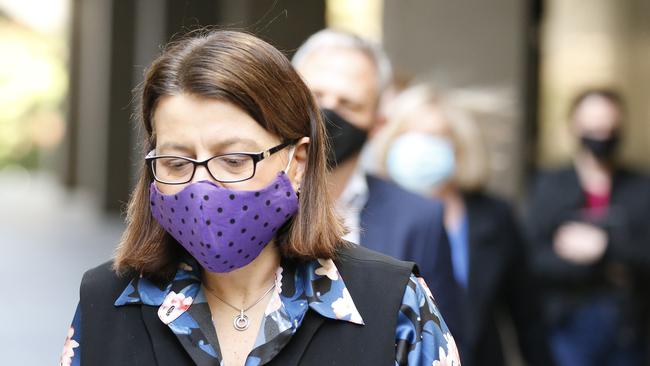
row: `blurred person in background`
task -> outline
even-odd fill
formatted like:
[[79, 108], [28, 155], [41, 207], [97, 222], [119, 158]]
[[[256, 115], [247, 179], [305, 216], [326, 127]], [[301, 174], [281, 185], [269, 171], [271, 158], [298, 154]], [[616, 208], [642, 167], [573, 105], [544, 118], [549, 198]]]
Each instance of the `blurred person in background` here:
[[514, 323], [522, 355], [529, 365], [552, 365], [552, 359], [546, 343], [546, 335], [540, 315], [540, 305], [535, 288], [527, 272], [525, 246], [511, 207], [505, 202], [484, 192], [484, 186], [488, 177], [488, 165], [485, 148], [479, 128], [466, 111], [454, 106], [445, 96], [426, 83], [408, 88], [395, 99], [388, 114], [388, 122], [376, 138], [377, 150], [384, 174], [405, 188], [424, 196], [443, 200], [445, 207], [444, 224], [450, 239], [454, 277], [463, 290], [462, 311], [464, 342], [460, 347], [464, 365], [505, 365], [507, 357], [503, 354], [504, 345], [499, 333], [497, 315], [505, 312]]
[[344, 227], [327, 192], [325, 129], [312, 94], [283, 54], [269, 44], [247, 33], [223, 31], [198, 32], [170, 44], [148, 69], [138, 94], [139, 120], [144, 131], [142, 169], [129, 203], [126, 229], [114, 259], [86, 272], [82, 280], [79, 303], [61, 358], [61, 365], [337, 365], [460, 365], [455, 343], [423, 279], [417, 276], [415, 263], [403, 262], [342, 240]]
[[458, 309], [459, 290], [453, 278], [449, 245], [442, 221], [443, 207], [439, 201], [428, 201], [403, 189], [388, 181], [366, 173], [360, 163], [360, 153], [366, 142], [380, 129], [382, 122], [379, 112], [379, 103], [383, 92], [392, 80], [392, 68], [389, 60], [381, 48], [367, 40], [348, 33], [326, 29], [313, 35], [299, 48], [292, 61], [314, 95], [323, 112], [330, 143], [328, 160], [330, 167], [331, 193], [337, 200], [337, 207], [350, 231], [347, 240], [400, 259], [415, 261], [419, 266], [422, 275], [436, 296], [436, 300], [456, 339], [462, 339]]
[[527, 216], [527, 231], [533, 251], [531, 263], [535, 273], [544, 284], [544, 311], [551, 328], [551, 342], [554, 355], [559, 365], [642, 365], [646, 363], [647, 289], [642, 288], [650, 262], [650, 183], [647, 177], [622, 168], [616, 161], [615, 153], [619, 144], [625, 117], [623, 101], [615, 91], [594, 89], [578, 95], [569, 110], [570, 128], [579, 146], [574, 156], [572, 165], [559, 169], [540, 173], [531, 192]]

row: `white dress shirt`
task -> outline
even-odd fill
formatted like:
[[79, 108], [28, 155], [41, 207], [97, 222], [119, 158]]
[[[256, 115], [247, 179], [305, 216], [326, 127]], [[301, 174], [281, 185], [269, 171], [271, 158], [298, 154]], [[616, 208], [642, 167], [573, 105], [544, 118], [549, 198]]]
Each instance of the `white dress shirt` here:
[[369, 194], [367, 182], [364, 169], [359, 166], [351, 176], [336, 203], [336, 207], [337, 211], [342, 218], [349, 231], [349, 233], [342, 238], [346, 240], [360, 245], [361, 227], [361, 213], [367, 202]]

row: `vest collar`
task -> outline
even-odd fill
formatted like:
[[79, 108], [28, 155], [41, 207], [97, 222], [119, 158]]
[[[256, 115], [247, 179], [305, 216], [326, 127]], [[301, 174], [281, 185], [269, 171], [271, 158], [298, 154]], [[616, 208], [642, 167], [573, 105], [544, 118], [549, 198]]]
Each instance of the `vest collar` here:
[[[327, 318], [363, 325], [363, 320], [334, 262], [330, 259], [318, 259], [306, 262], [298, 262], [284, 261], [276, 272], [276, 292], [285, 307], [295, 308], [297, 303], [304, 302], [313, 310]], [[192, 303], [205, 301], [201, 288], [201, 269], [197, 262], [190, 258], [186, 258], [180, 264], [173, 280], [161, 287], [143, 276], [133, 278], [114, 303], [115, 306], [134, 305], [164, 306], [179, 303], [182, 311], [187, 310]]]
[[[319, 259], [306, 262], [297, 262], [286, 260], [278, 267], [275, 275], [276, 285], [266, 309], [258, 335], [247, 361], [257, 365], [266, 363], [273, 359], [289, 341], [301, 325], [309, 308], [322, 316], [319, 320], [311, 317], [312, 321], [306, 325], [313, 333], [324, 318], [360, 325], [364, 323], [334, 262], [330, 259], [326, 260]], [[197, 365], [211, 365], [215, 359], [221, 362], [222, 358], [214, 328], [210, 320], [211, 315], [201, 284], [201, 270], [197, 262], [190, 260], [181, 262], [173, 280], [161, 286], [142, 276], [132, 279], [114, 303], [115, 306], [142, 305], [143, 317], [150, 332], [160, 331], [160, 321], [170, 328], [187, 352]]]

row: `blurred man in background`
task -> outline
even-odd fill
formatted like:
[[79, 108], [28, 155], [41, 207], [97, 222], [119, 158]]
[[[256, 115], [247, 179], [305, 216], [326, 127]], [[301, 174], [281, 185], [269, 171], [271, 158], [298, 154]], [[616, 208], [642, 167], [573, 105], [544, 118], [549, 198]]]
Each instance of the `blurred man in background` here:
[[546, 287], [544, 306], [546, 318], [552, 328], [551, 337], [552, 348], [559, 365], [645, 365], [645, 348], [647, 321], [647, 290], [642, 288], [650, 263], [650, 185], [648, 178], [621, 168], [614, 159], [624, 121], [624, 106], [619, 94], [609, 90], [588, 90], [577, 97], [570, 110], [571, 130], [580, 144], [571, 166], [559, 170], [541, 173], [531, 194], [527, 220], [528, 233], [533, 249], [533, 269]]
[[360, 153], [367, 139], [375, 134], [380, 127], [379, 103], [383, 90], [391, 83], [392, 74], [390, 62], [382, 50], [368, 41], [350, 34], [331, 30], [323, 30], [311, 36], [299, 49], [293, 59], [294, 65], [314, 94], [323, 112], [330, 140], [331, 194], [337, 199], [339, 210], [350, 230], [345, 239], [398, 258], [417, 262], [423, 277], [429, 286], [457, 342], [462, 345], [458, 316], [458, 288], [452, 273], [449, 243], [443, 224], [443, 208], [440, 202], [422, 198], [384, 180], [365, 173], [359, 163]]

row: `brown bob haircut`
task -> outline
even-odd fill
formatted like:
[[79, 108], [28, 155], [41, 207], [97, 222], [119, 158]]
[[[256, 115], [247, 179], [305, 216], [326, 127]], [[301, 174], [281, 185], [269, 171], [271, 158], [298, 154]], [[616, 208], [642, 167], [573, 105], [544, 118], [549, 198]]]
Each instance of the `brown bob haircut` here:
[[[184, 38], [170, 43], [146, 71], [144, 81], [136, 91], [138, 122], [144, 130], [143, 156], [156, 147], [156, 134], [152, 124], [157, 104], [161, 97], [185, 94], [230, 102], [245, 111], [263, 127], [283, 140], [291, 140], [309, 136], [308, 155], [299, 201], [299, 210], [274, 239], [284, 257], [304, 259], [334, 258], [345, 230], [335, 211], [328, 193], [326, 177], [326, 135], [318, 108], [310, 91], [284, 55], [268, 43], [247, 33], [223, 30], [195, 32]], [[129, 200], [126, 219], [127, 226], [116, 252], [114, 267], [118, 273], [135, 271], [152, 278], [169, 279], [174, 273], [184, 250], [152, 217], [150, 209], [149, 190], [153, 177], [143, 158], [139, 179]]]

